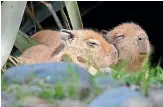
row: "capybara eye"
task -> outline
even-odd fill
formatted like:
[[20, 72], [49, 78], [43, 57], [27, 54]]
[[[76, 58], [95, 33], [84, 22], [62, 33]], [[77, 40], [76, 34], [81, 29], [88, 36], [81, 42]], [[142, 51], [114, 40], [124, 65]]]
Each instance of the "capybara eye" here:
[[138, 40], [142, 40], [141, 36], [140, 38], [139, 36]]
[[87, 40], [87, 45], [92, 48], [95, 48], [93, 47], [98, 46], [98, 44], [94, 42], [88, 41]]
[[108, 33], [106, 30], [101, 30], [101, 32], [104, 36], [105, 35]]
[[115, 39], [118, 41], [122, 40], [123, 38], [124, 40], [124, 35], [119, 35], [121, 36], [117, 36]]

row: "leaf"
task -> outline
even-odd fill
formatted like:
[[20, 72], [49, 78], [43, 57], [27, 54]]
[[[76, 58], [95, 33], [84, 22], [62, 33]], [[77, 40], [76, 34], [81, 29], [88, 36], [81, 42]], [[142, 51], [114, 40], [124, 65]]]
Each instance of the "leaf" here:
[[36, 45], [40, 43], [35, 40], [31, 38], [27, 35], [19, 30], [14, 44], [18, 49], [21, 53], [22, 52], [26, 49], [28, 48]]
[[78, 6], [77, 1], [65, 1], [67, 11], [72, 25], [73, 29], [82, 29], [83, 27], [82, 20], [80, 14], [80, 12]]
[[59, 28], [59, 29], [63, 29], [63, 27], [54, 9], [53, 8], [52, 4], [48, 2], [45, 2], [41, 1], [41, 3], [42, 3], [47, 6], [47, 7], [52, 14], [53, 17]]
[[66, 27], [66, 29], [71, 29], [69, 23], [68, 19], [65, 13], [63, 7], [63, 5], [64, 1], [62, 4], [62, 1], [57, 2], [59, 3], [60, 7], [61, 14], [63, 19], [64, 24]]
[[2, 25], [2, 31], [1, 36], [2, 34], [1, 42], [2, 40], [1, 46], [1, 50], [2, 48], [1, 53], [2, 54], [1, 57], [2, 59], [1, 60], [2, 64], [1, 62], [1, 69], [7, 60], [10, 54], [14, 44], [21, 22], [25, 8], [26, 4], [27, 1], [14, 1], [16, 2], [10, 1], [4, 1], [2, 5], [2, 12], [1, 16], [2, 18], [1, 23], [2, 21], [1, 27]]

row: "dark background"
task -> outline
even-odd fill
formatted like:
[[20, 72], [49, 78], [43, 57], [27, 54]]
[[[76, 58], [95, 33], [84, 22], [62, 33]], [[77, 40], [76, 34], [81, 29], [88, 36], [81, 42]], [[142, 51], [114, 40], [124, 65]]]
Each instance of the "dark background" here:
[[[161, 57], [163, 57], [163, 38], [162, 40], [163, 32], [163, 15], [162, 17], [163, 11], [163, 2], [115, 2], [105, 1], [97, 7], [93, 9], [87, 14], [82, 17], [82, 20], [85, 28], [92, 28], [100, 30], [105, 29], [111, 29], [121, 23], [126, 22], [135, 22], [137, 23], [145, 29], [149, 37], [149, 39], [154, 48], [154, 53], [153, 53], [151, 58], [152, 64], [154, 67], [160, 61], [162, 68], [163, 66], [163, 61], [161, 61]], [[82, 5], [92, 2], [78, 2], [79, 4], [79, 9], [81, 4]]]

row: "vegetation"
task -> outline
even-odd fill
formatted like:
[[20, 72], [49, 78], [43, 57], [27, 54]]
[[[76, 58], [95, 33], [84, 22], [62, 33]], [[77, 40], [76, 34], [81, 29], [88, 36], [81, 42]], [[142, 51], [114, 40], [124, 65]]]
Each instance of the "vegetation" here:
[[[78, 77], [74, 71], [75, 69], [68, 67], [67, 70], [72, 76], [72, 81], [69, 83], [59, 83], [59, 82], [55, 85], [56, 86], [45, 83], [44, 84], [44, 80], [39, 80], [41, 81], [37, 84], [41, 89], [42, 91], [40, 92], [24, 91], [24, 87], [23, 89], [22, 85], [14, 85], [14, 88], [12, 85], [12, 88], [5, 83], [5, 82], [2, 78], [2, 90], [9, 93], [15, 93], [17, 97], [17, 98], [21, 99], [27, 96], [34, 95], [47, 100], [47, 101], [52, 102], [53, 102], [55, 98], [56, 100], [65, 98], [80, 99], [81, 97], [81, 95], [77, 92], [78, 82]], [[130, 75], [130, 74], [123, 71], [121, 67], [119, 67], [115, 68], [111, 74], [113, 78], [118, 79], [116, 80], [122, 81], [127, 85], [131, 86], [132, 85], [136, 85], [140, 87], [140, 91], [145, 95], [148, 95], [148, 89], [152, 86], [160, 87], [158, 86], [161, 84], [163, 84], [163, 69], [162, 69], [158, 66], [154, 68], [149, 68], [149, 66], [147, 64], [142, 70], [141, 72], [138, 72], [133, 75]], [[86, 98], [88, 103], [89, 102], [98, 95], [102, 93], [101, 89], [96, 86], [94, 79], [95, 78], [102, 75], [108, 75], [105, 73], [99, 73], [98, 75], [94, 76], [91, 77], [92, 86], [94, 87], [92, 91], [91, 90], [91, 95], [94, 94], [94, 96], [90, 96], [87, 98]], [[26, 86], [28, 87], [33, 86], [27, 83]]]

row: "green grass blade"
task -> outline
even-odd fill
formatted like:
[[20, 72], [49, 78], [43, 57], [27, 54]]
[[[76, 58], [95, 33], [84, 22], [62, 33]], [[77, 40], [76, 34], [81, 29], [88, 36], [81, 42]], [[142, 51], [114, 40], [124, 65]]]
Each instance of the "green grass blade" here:
[[72, 25], [73, 29], [82, 29], [83, 27], [82, 20], [80, 14], [80, 12], [78, 6], [77, 1], [65, 1], [67, 11]]

